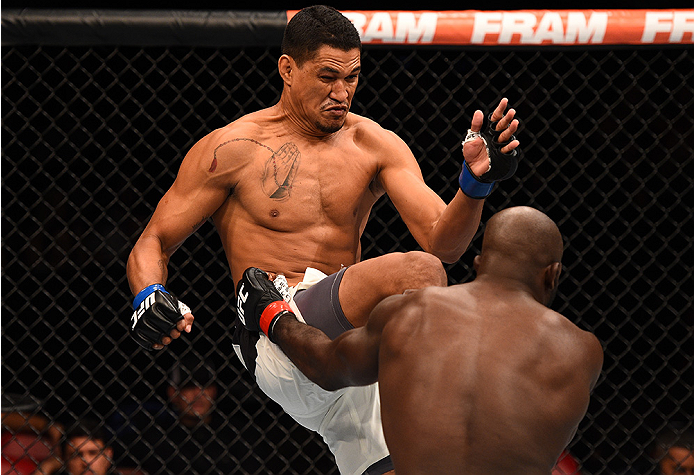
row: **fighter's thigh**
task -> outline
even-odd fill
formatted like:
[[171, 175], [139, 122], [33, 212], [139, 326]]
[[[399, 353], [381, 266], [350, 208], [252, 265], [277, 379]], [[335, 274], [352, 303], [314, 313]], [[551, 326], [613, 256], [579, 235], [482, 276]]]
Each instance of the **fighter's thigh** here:
[[419, 251], [413, 251], [405, 253], [392, 253], [362, 261], [349, 267], [344, 273], [339, 290], [340, 303], [346, 318], [356, 327], [363, 326], [366, 322], [371, 311], [381, 300], [391, 295], [399, 294], [408, 289], [416, 289], [434, 285], [439, 286], [447, 286], [447, 278], [445, 270], [440, 260], [431, 254]]

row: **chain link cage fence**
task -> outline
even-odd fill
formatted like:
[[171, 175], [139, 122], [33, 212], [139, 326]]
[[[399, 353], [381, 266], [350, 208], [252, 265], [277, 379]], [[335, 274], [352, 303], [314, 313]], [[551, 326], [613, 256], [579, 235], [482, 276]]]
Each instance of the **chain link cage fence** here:
[[[106, 430], [116, 466], [138, 473], [336, 474], [332, 457], [320, 438], [295, 423], [258, 390], [233, 353], [230, 340], [234, 290], [220, 242], [210, 222], [206, 224], [172, 257], [168, 287], [192, 308], [197, 318], [193, 331], [158, 354], [142, 351], [127, 334], [132, 300], [124, 272], [128, 254], [164, 191], [171, 185], [185, 152], [206, 133], [278, 100], [282, 85], [276, 69], [279, 39], [266, 45], [164, 46], [4, 43], [2, 47], [2, 345], [3, 455], [21, 441], [6, 421], [12, 411], [48, 419], [68, 430], [84, 419], [95, 419]], [[694, 53], [690, 47], [640, 48], [635, 47], [491, 49], [458, 47], [364, 47], [362, 74], [352, 111], [373, 119], [402, 136], [418, 158], [426, 182], [447, 201], [455, 195], [462, 156], [460, 144], [475, 109], [488, 110], [506, 96], [523, 122], [519, 134], [525, 155], [514, 178], [501, 183], [486, 202], [480, 231], [462, 260], [447, 267], [451, 284], [469, 280], [485, 222], [496, 210], [515, 205], [535, 206], [555, 220], [566, 239], [565, 272], [553, 308], [597, 335], [605, 349], [604, 370], [587, 412], [569, 449], [585, 474], [645, 473], [653, 462], [648, 454], [657, 434], [670, 423], [691, 431], [693, 400], [692, 228], [694, 161]], [[160, 422], [168, 413], [167, 381], [173, 363], [189, 355], [198, 356], [198, 367], [214, 373], [216, 426], [204, 436], [198, 427]], [[363, 237], [363, 257], [419, 248], [387, 199], [383, 198], [375, 207]], [[142, 450], [156, 459], [159, 469], [143, 465]]]

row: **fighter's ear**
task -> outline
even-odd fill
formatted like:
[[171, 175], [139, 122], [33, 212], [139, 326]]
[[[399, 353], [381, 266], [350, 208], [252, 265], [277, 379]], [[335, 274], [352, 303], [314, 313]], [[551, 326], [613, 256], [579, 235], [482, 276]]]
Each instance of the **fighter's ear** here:
[[550, 290], [554, 290], [558, 285], [559, 279], [562, 269], [562, 264], [559, 262], [554, 262], [546, 267], [544, 273], [544, 282], [546, 289]]
[[278, 67], [279, 73], [283, 80], [286, 84], [291, 85], [292, 77], [292, 71], [296, 69], [296, 64], [290, 56], [284, 54], [279, 57], [278, 63]]

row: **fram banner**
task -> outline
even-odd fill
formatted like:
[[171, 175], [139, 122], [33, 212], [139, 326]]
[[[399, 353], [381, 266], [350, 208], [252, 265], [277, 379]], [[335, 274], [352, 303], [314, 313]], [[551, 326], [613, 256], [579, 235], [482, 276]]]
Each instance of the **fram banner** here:
[[[694, 44], [694, 9], [650, 10], [530, 10], [508, 11], [342, 11], [354, 24], [359, 31], [364, 44], [468, 45], [493, 46], [518, 45], [629, 45]], [[297, 11], [288, 11], [288, 21]]]

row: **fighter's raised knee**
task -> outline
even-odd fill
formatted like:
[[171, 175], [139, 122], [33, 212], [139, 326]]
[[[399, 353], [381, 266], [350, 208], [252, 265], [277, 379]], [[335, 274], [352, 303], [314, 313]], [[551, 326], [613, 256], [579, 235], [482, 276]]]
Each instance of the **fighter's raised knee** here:
[[407, 289], [417, 289], [432, 286], [447, 286], [447, 275], [440, 259], [433, 255], [422, 251], [412, 251], [403, 253], [391, 253], [392, 259], [389, 265], [394, 265], [394, 272], [391, 273], [393, 277], [393, 283], [397, 288], [392, 294], [401, 293]]

